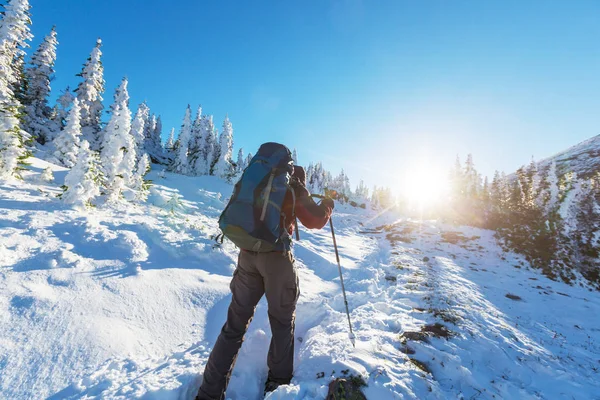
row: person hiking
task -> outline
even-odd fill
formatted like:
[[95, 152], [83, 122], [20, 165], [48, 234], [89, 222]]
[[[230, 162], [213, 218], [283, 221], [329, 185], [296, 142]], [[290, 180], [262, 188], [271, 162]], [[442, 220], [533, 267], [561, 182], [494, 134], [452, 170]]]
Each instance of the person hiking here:
[[[289, 384], [293, 375], [295, 308], [300, 293], [298, 277], [291, 248], [293, 229], [298, 229], [296, 218], [308, 229], [321, 229], [327, 224], [334, 208], [334, 201], [326, 197], [317, 205], [306, 188], [305, 170], [301, 167], [293, 165], [291, 154], [288, 148], [276, 143], [265, 143], [260, 148], [236, 185], [233, 196], [220, 218], [220, 226], [224, 234], [240, 247], [238, 261], [230, 286], [232, 297], [225, 323], [206, 364], [202, 382], [196, 400], [221, 400], [225, 398], [225, 392], [247, 329], [252, 319], [257, 304], [264, 294], [268, 303], [268, 315], [272, 333], [267, 362], [269, 370], [264, 393], [271, 392], [281, 385]], [[274, 242], [264, 239], [270, 237], [268, 230], [269, 215], [277, 220], [275, 225], [279, 231]], [[266, 193], [261, 197], [256, 193]], [[281, 200], [281, 208], [276, 204]]]

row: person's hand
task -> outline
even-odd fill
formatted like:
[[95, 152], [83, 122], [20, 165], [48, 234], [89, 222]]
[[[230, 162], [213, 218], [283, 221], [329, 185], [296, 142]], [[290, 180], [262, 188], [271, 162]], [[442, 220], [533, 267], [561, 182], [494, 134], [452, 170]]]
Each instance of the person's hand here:
[[334, 208], [334, 203], [333, 199], [329, 198], [324, 198], [323, 200], [322, 198], [321, 204], [325, 206], [326, 207], [330, 208], [332, 211]]

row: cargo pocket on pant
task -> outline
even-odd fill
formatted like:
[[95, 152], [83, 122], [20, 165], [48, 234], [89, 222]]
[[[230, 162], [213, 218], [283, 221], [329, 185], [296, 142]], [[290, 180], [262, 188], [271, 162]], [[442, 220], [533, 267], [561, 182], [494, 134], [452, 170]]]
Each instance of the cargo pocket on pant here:
[[295, 282], [289, 282], [284, 288], [282, 292], [281, 306], [284, 308], [295, 307], [299, 297], [300, 293], [299, 286], [298, 277], [296, 274]]

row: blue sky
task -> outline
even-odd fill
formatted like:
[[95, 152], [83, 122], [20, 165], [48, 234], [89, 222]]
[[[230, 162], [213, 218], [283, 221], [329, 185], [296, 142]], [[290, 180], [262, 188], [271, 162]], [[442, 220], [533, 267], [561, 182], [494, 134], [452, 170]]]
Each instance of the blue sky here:
[[55, 23], [60, 41], [53, 88], [56, 94], [68, 85], [77, 86], [79, 70], [99, 36], [103, 42], [107, 105], [122, 76], [128, 76], [132, 110], [143, 100], [163, 118], [165, 136], [172, 126], [179, 128], [186, 104], [202, 105], [206, 113], [213, 114], [218, 128], [227, 112], [234, 126], [235, 146], [254, 152], [261, 142], [278, 141], [298, 150], [300, 164], [319, 160], [334, 173], [344, 168], [355, 185], [363, 177], [367, 183], [397, 187], [401, 176], [417, 168], [443, 168], [451, 165], [456, 155], [473, 154], [477, 169], [490, 176], [495, 169], [510, 171], [534, 158], [543, 158], [600, 133], [600, 2], [596, 1], [362, 1], [358, 0], [262, 1], [249, 2], [180, 0], [171, 2], [148, 0], [31, 0], [34, 48]]

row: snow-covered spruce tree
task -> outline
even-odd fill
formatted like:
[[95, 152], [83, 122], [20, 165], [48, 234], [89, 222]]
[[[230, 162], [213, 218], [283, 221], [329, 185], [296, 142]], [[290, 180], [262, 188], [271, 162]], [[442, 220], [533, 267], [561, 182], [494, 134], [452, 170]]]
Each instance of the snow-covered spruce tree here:
[[175, 148], [175, 128], [172, 128], [169, 135], [164, 147], [164, 152], [166, 156], [170, 159], [172, 159], [174, 155], [173, 153]]
[[246, 168], [245, 161], [243, 153], [243, 148], [240, 148], [238, 152], [237, 160], [236, 165], [236, 170], [239, 172], [241, 172]]
[[66, 126], [66, 121], [69, 111], [75, 97], [72, 93], [68, 85], [65, 90], [57, 100], [52, 112], [51, 117], [51, 121], [50, 123], [52, 126], [51, 130], [57, 134]]
[[35, 140], [43, 144], [52, 140], [56, 132], [52, 130], [53, 126], [50, 122], [52, 111], [48, 104], [48, 97], [51, 90], [50, 83], [54, 76], [54, 66], [56, 58], [56, 47], [58, 43], [54, 26], [51, 31], [44, 39], [32, 56], [30, 62], [30, 67], [25, 70], [27, 85], [24, 101], [25, 109], [25, 128]]
[[205, 130], [206, 128], [206, 140], [205, 144], [206, 148], [206, 171], [208, 175], [214, 175], [214, 167], [217, 161], [220, 154], [220, 150], [219, 137], [218, 130], [215, 128], [212, 115], [207, 117]]
[[204, 165], [205, 164], [203, 154], [204, 144], [204, 140], [202, 108], [198, 107], [196, 115], [192, 124], [190, 141], [189, 143], [188, 154], [190, 174], [198, 176], [203, 175]]
[[178, 149], [177, 147], [175, 158], [171, 166], [171, 170], [174, 172], [185, 175], [189, 173], [188, 151], [191, 134], [191, 108], [188, 104], [185, 114], [178, 139]]
[[151, 158], [154, 157], [158, 161], [165, 162], [162, 141], [162, 120], [160, 114], [156, 119], [154, 126], [151, 142], [151, 147], [152, 151], [148, 154]]
[[200, 175], [211, 175], [211, 169], [213, 165], [213, 160], [216, 149], [217, 151], [218, 144], [216, 138], [216, 134], [212, 115], [203, 116], [201, 123], [202, 125], [202, 140], [203, 146], [201, 150], [201, 157], [198, 158], [196, 168]]
[[251, 161], [253, 157], [252, 153], [248, 153], [248, 154], [245, 161], [244, 166], [245, 164], [245, 168], [249, 166]]
[[90, 150], [88, 142], [84, 140], [81, 144], [77, 161], [75, 165], [66, 176], [63, 187], [64, 192], [60, 196], [64, 202], [83, 208], [92, 205], [92, 201], [100, 194], [101, 174], [97, 153]]
[[228, 117], [226, 117], [223, 123], [223, 129], [219, 139], [219, 145], [220, 151], [214, 167], [214, 175], [230, 181], [235, 174], [235, 168], [232, 162], [233, 146], [233, 130], [232, 125]]
[[102, 98], [105, 82], [103, 76], [103, 68], [101, 60], [102, 53], [100, 49], [102, 42], [98, 38], [96, 44], [85, 64], [81, 73], [77, 75], [83, 79], [75, 91], [81, 107], [81, 115], [82, 135], [89, 143], [92, 150], [99, 151], [104, 140], [101, 136], [101, 117], [103, 109]]
[[119, 199], [123, 188], [127, 184], [131, 181], [131, 175], [135, 166], [135, 151], [133, 138], [130, 134], [131, 126], [131, 112], [128, 107], [129, 97], [127, 90], [127, 79], [123, 78], [122, 82], [115, 92], [113, 105], [111, 107], [111, 116], [103, 135], [105, 139], [101, 153], [101, 162], [105, 177], [105, 182], [104, 193], [107, 197], [107, 202], [113, 202]]
[[131, 131], [130, 133], [133, 139], [134, 144], [135, 148], [136, 158], [135, 163], [137, 164], [145, 152], [145, 125], [148, 118], [149, 109], [145, 102], [140, 104], [131, 124]]
[[30, 6], [27, 0], [11, 0], [4, 7], [3, 17], [0, 21], [0, 179], [6, 178], [15, 174], [30, 154], [24, 147], [29, 135], [21, 129], [20, 120], [23, 107], [15, 95], [14, 88], [22, 86], [22, 77], [17, 60], [22, 59], [27, 42], [32, 38], [29, 28], [30, 22], [29, 10]]
[[369, 197], [369, 190], [367, 186], [365, 185], [363, 180], [360, 180], [360, 181], [355, 191], [355, 195], [359, 200], [363, 201], [367, 201]]
[[80, 143], [81, 130], [80, 119], [81, 112], [78, 99], [74, 99], [73, 104], [67, 117], [66, 127], [60, 132], [53, 142], [55, 148], [54, 157], [64, 166], [70, 168], [74, 166], [77, 160]]
[[145, 180], [145, 177], [150, 170], [150, 160], [148, 154], [143, 154], [137, 163], [136, 170], [133, 176], [133, 181], [131, 187], [132, 190], [134, 190], [136, 200], [143, 201], [147, 199], [149, 191], [150, 182]]
[[164, 163], [164, 155], [162, 149], [161, 135], [162, 131], [162, 123], [160, 118], [153, 114], [151, 114], [147, 120], [144, 131], [145, 141], [144, 147], [145, 151], [154, 162], [160, 163]]
[[0, 23], [0, 57], [3, 58], [2, 73], [8, 80], [10, 89], [17, 98], [23, 95], [22, 90], [27, 87], [24, 81], [24, 57], [25, 53], [24, 49], [28, 47], [28, 43], [33, 37], [30, 31], [31, 20], [29, 11], [31, 7], [28, 0], [9, 0], [4, 9]]
[[298, 163], [297, 152], [295, 148], [294, 148], [292, 157], [294, 165], [299, 165]]

